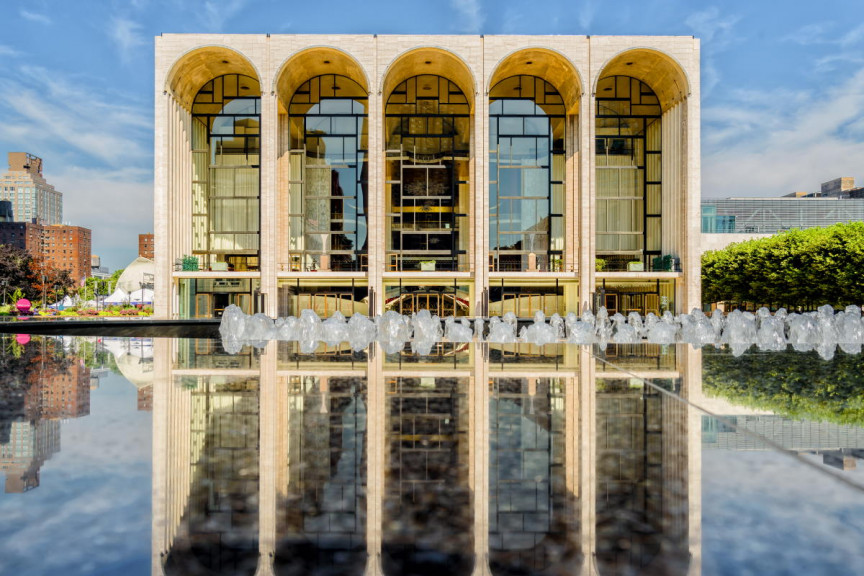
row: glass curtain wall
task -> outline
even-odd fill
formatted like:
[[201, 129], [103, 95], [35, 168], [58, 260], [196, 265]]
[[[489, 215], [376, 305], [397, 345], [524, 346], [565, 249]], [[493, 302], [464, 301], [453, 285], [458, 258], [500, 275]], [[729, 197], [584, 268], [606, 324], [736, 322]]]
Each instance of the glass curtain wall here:
[[561, 271], [564, 251], [565, 111], [562, 97], [552, 84], [534, 76], [520, 75], [501, 80], [490, 92], [490, 159], [489, 180], [491, 269], [497, 271]]
[[367, 223], [368, 199], [368, 150], [367, 92], [350, 78], [338, 75], [322, 75], [311, 79], [300, 87], [293, 96], [289, 108], [291, 144], [290, 158], [289, 229], [289, 256], [292, 270], [323, 270], [358, 271], [367, 269], [368, 238]]
[[210, 80], [197, 94], [192, 107], [192, 134], [193, 254], [197, 256], [199, 268], [215, 270], [259, 270], [260, 247], [260, 88], [257, 80], [245, 75], [229, 74]]
[[386, 196], [387, 227], [386, 244], [388, 270], [468, 271], [469, 235], [467, 220], [469, 201], [469, 177], [470, 111], [467, 99], [457, 85], [441, 76], [422, 75], [410, 78], [396, 87], [390, 95], [386, 105]]
[[650, 259], [661, 254], [661, 110], [658, 98], [648, 85], [636, 79], [624, 76], [612, 76], [599, 80], [596, 101], [596, 248], [598, 270], [622, 270], [638, 271], [645, 270]]

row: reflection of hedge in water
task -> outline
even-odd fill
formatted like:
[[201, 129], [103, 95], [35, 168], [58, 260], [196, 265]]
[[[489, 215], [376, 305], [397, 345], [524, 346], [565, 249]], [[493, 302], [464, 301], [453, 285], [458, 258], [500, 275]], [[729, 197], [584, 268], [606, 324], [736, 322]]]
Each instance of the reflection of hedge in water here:
[[735, 358], [728, 350], [703, 355], [703, 390], [706, 395], [722, 397], [737, 405], [772, 411], [785, 417], [864, 426], [864, 355], [848, 355], [839, 351], [832, 361], [821, 361], [816, 352], [773, 354], [752, 354]]

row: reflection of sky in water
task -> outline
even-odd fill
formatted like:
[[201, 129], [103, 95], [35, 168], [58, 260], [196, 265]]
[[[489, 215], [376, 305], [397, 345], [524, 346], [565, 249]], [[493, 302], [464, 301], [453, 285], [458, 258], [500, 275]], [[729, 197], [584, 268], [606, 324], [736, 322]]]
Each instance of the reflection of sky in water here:
[[[768, 451], [736, 452], [721, 450], [702, 450], [702, 494], [703, 574], [755, 575], [778, 574], [798, 574], [841, 575], [864, 574], [864, 550], [861, 545], [864, 528], [864, 494], [842, 483], [828, 479], [824, 473], [804, 466], [788, 455]], [[862, 478], [864, 469], [844, 472]]]
[[64, 420], [61, 425], [60, 451], [47, 460], [41, 469], [40, 486], [24, 494], [0, 494], [0, 573], [33, 576], [44, 574], [85, 575], [98, 574], [122, 574], [126, 576], [150, 574], [151, 516], [151, 413], [137, 411], [137, 389], [121, 376], [109, 374], [101, 379], [100, 388], [90, 391], [90, 414], [81, 418]]

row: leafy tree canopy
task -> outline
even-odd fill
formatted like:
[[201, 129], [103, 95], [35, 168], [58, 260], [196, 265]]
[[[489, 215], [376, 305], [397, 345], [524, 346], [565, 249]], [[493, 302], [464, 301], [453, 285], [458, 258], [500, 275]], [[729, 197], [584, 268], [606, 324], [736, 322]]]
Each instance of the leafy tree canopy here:
[[864, 222], [853, 222], [821, 228], [787, 231], [771, 237], [732, 244], [723, 250], [709, 251], [702, 256], [702, 293], [704, 303], [727, 301], [744, 302], [778, 306], [810, 306], [828, 303], [838, 306], [864, 303]]

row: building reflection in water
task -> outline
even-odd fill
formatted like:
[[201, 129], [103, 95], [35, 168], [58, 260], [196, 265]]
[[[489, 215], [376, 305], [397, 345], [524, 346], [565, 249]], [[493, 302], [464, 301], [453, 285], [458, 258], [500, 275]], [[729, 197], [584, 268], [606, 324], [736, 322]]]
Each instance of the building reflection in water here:
[[512, 345], [440, 345], [427, 357], [320, 347], [318, 355], [300, 355], [292, 344], [270, 342], [263, 349], [247, 348], [239, 355], [226, 355], [215, 340], [160, 340], [155, 341], [153, 574], [188, 574], [698, 574], [700, 570], [700, 418], [685, 403], [643, 383], [643, 377], [686, 399], [701, 387], [701, 354], [686, 347], [612, 346], [603, 353], [585, 347]]

